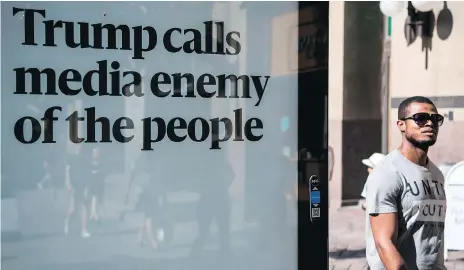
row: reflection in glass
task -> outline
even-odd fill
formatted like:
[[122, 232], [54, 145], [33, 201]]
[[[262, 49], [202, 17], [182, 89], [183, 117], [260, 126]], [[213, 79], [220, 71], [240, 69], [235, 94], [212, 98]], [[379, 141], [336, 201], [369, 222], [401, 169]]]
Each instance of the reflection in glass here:
[[[292, 157], [297, 148], [296, 135], [297, 74], [292, 70], [279, 74], [272, 73], [276, 64], [270, 58], [275, 46], [286, 46], [275, 42], [273, 18], [281, 16], [294, 28], [298, 23], [297, 2], [243, 4], [236, 2], [155, 2], [76, 3], [10, 2], [2, 5], [2, 218], [2, 266], [6, 269], [206, 269], [230, 268], [239, 269], [296, 269], [296, 199], [297, 163]], [[19, 143], [13, 131], [16, 121], [26, 115], [38, 119], [40, 139], [33, 143]], [[42, 14], [34, 12], [34, 40], [25, 40], [27, 13], [14, 15], [13, 8], [47, 10]], [[18, 130], [28, 140], [33, 131], [30, 123], [26, 121]], [[40, 74], [46, 67], [54, 70], [56, 76]], [[44, 113], [53, 106], [60, 107], [46, 118]], [[22, 78], [18, 90], [15, 74]], [[280, 68], [290, 68], [282, 61]], [[298, 53], [282, 48], [289, 54]]]

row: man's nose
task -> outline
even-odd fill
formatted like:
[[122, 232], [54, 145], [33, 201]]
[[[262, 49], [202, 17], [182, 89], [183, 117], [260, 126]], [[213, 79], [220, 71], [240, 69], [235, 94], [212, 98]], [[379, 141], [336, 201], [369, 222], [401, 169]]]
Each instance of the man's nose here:
[[425, 127], [437, 128], [438, 127], [438, 123], [434, 123], [430, 118], [425, 125]]

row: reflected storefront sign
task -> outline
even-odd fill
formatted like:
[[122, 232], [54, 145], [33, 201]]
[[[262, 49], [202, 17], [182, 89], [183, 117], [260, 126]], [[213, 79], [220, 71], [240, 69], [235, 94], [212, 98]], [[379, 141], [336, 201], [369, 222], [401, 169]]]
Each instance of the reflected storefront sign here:
[[[288, 74], [309, 72], [328, 69], [328, 30], [326, 24], [322, 22], [322, 17], [319, 9], [316, 7], [308, 7], [304, 8], [299, 11], [299, 22], [293, 21], [294, 14], [285, 14], [274, 19], [273, 26], [272, 71], [273, 75], [283, 76]], [[295, 36], [299, 37], [296, 39], [289, 38]]]

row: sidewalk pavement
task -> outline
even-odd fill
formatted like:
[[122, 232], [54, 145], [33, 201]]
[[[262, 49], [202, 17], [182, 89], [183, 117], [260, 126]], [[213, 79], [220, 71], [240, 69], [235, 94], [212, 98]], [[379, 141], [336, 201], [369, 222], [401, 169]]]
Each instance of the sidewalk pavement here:
[[[330, 213], [329, 230], [329, 270], [361, 270], [366, 269], [364, 234], [364, 221], [365, 223], [364, 211], [359, 207], [345, 207], [338, 209], [331, 209]], [[464, 269], [464, 251], [457, 251], [453, 252], [449, 252], [449, 257], [446, 265], [448, 270], [460, 270]]]

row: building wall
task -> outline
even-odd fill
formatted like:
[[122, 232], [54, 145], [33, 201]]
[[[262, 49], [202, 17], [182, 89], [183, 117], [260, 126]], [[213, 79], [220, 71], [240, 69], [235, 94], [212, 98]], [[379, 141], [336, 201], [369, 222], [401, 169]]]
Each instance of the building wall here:
[[342, 156], [343, 170], [342, 200], [350, 201], [359, 199], [367, 177], [366, 167], [361, 163], [362, 159], [369, 157], [372, 153], [381, 151], [381, 72], [383, 49], [383, 37], [384, 19], [378, 7], [378, 2], [345, 2], [345, 16], [344, 31], [345, 35], [343, 60], [344, 64], [343, 123]]
[[381, 152], [381, 74], [383, 43], [383, 24], [384, 20], [379, 10], [377, 2], [340, 2], [330, 2], [329, 13], [329, 145], [334, 149], [335, 163], [330, 189], [330, 198], [334, 207], [338, 207], [342, 201], [351, 202], [357, 202], [367, 177], [366, 167], [360, 161], [375, 152]]
[[341, 204], [342, 174], [342, 155], [340, 154], [342, 145], [342, 131], [343, 109], [343, 73], [344, 33], [343, 29], [344, 19], [344, 9], [345, 3], [341, 1], [331, 1], [329, 4], [329, 96], [329, 104], [328, 108], [329, 120], [329, 133], [328, 142], [334, 151], [334, 162], [333, 175], [329, 186], [330, 206], [337, 209]]
[[[430, 157], [436, 163], [464, 161], [464, 144], [460, 142], [461, 137], [464, 132], [464, 55], [462, 51], [464, 40], [464, 2], [448, 2], [448, 7], [453, 17], [452, 30], [448, 39], [444, 40], [440, 39], [441, 34], [448, 30], [451, 24], [446, 22], [446, 13], [442, 12], [443, 6], [442, 2], [436, 2], [437, 7], [433, 9], [436, 24], [431, 41], [431, 48], [426, 59], [426, 53], [422, 50], [423, 42], [420, 37], [408, 46], [404, 34], [404, 27], [407, 14], [406, 9], [400, 14], [392, 18], [391, 60], [390, 77], [390, 91], [391, 101], [389, 137], [389, 149], [391, 150], [397, 147], [401, 140], [400, 134], [396, 126], [398, 104], [406, 97], [417, 95], [429, 96], [436, 104], [440, 113], [448, 115], [452, 112], [454, 120], [447, 119], [441, 128], [437, 143], [430, 151]], [[429, 64], [426, 70], [426, 60]]]

